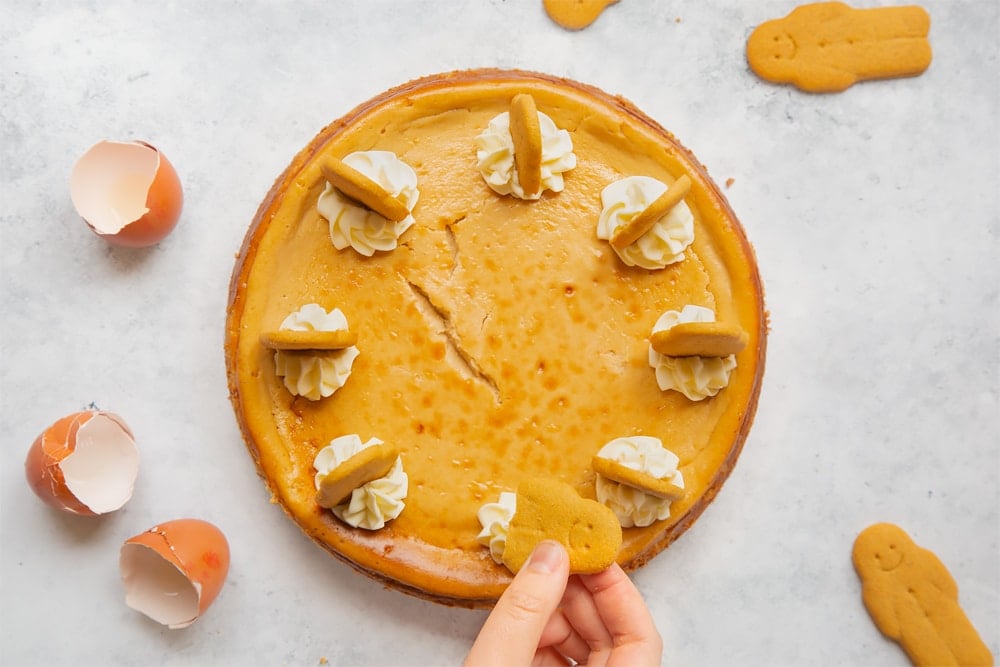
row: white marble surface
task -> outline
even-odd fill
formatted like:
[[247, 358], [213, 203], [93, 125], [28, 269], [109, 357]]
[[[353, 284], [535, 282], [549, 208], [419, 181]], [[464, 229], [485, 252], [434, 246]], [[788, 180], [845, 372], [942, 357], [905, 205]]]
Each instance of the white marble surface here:
[[[767, 370], [756, 422], [738, 466], [714, 504], [682, 539], [635, 575], [665, 638], [665, 665], [907, 665], [903, 652], [878, 634], [862, 606], [849, 551], [857, 531], [876, 521], [895, 521], [942, 558], [959, 584], [962, 604], [994, 653], [1000, 655], [1000, 393], [998, 45], [999, 6], [994, 0], [925, 0], [932, 18], [933, 66], [919, 78], [858, 85], [840, 95], [809, 95], [758, 81], [745, 66], [743, 44], [753, 25], [791, 10], [793, 2], [623, 0], [582, 33], [565, 32], [547, 19], [540, 0], [296, 2], [8, 2], [0, 22], [0, 194], [2, 447], [0, 661], [6, 665], [318, 665], [446, 665], [459, 663], [485, 615], [411, 599], [358, 576], [308, 541], [269, 499], [241, 442], [227, 397], [221, 341], [229, 275], [247, 225], [275, 176], [322, 126], [384, 88], [430, 73], [481, 66], [521, 67], [575, 78], [625, 96], [677, 134], [721, 183], [756, 247], [771, 317]], [[136, 432], [144, 461], [134, 499], [115, 515], [91, 520], [60, 514], [40, 504], [24, 481], [22, 460], [33, 438], [53, 419], [92, 404], [121, 413]], [[76, 157], [99, 138], [148, 140], [163, 150], [180, 172], [187, 196], [181, 224], [166, 241], [143, 252], [111, 248], [80, 223], [68, 199], [67, 176]], [[214, 607], [190, 629], [170, 632], [125, 607], [116, 563], [120, 542], [158, 522], [181, 516], [205, 517], [225, 530], [234, 553], [229, 579]]]

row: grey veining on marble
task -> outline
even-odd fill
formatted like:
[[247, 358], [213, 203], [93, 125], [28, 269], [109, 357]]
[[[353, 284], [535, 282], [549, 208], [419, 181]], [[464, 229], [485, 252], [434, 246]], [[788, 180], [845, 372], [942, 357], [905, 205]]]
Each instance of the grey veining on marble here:
[[[849, 556], [854, 535], [873, 521], [894, 521], [939, 555], [958, 582], [961, 602], [995, 655], [1000, 655], [1000, 137], [999, 4], [991, 0], [928, 0], [934, 63], [918, 78], [859, 84], [839, 95], [811, 95], [761, 82], [746, 67], [743, 45], [753, 26], [791, 11], [790, 1], [757, 2], [621, 0], [583, 32], [565, 32], [546, 18], [540, 0], [285, 2], [34, 2], [7, 0], [0, 23], [0, 429], [3, 436], [0, 490], [0, 662], [6, 665], [320, 665], [452, 665], [460, 662], [485, 614], [438, 606], [389, 591], [349, 570], [306, 539], [270, 500], [243, 446], [228, 400], [222, 349], [223, 325], [232, 260], [260, 201], [284, 166], [325, 124], [388, 87], [431, 73], [482, 66], [517, 67], [571, 77], [626, 97], [677, 135], [724, 188], [756, 249], [770, 313], [767, 369], [756, 421], [737, 467], [717, 498], [689, 533], [634, 575], [665, 637], [665, 665], [907, 665], [903, 652], [880, 635], [865, 613]], [[24, 482], [22, 459], [35, 436], [57, 417], [91, 404], [122, 414], [137, 436], [143, 459], [135, 496], [121, 512], [95, 520], [62, 515], [42, 506]], [[79, 222], [68, 197], [67, 176], [76, 157], [100, 138], [147, 140], [163, 150], [182, 176], [186, 198], [182, 220], [170, 238], [149, 250], [112, 249]], [[217, 523], [230, 539], [233, 556], [229, 579], [214, 606], [191, 629], [170, 632], [125, 607], [116, 555], [122, 540], [162, 520], [192, 515]]]

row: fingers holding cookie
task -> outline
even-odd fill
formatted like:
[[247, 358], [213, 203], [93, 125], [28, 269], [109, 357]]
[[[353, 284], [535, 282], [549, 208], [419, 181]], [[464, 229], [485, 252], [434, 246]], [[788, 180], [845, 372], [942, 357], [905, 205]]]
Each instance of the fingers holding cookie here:
[[466, 665], [531, 665], [549, 620], [556, 611], [566, 587], [569, 567], [569, 559], [566, 550], [556, 542], [544, 540], [535, 546], [525, 564], [502, 595], [484, 625], [465, 662]]
[[614, 564], [600, 573], [580, 576], [580, 581], [593, 599], [593, 605], [615, 648], [615, 657], [624, 665], [642, 665], [658, 663], [662, 652], [662, 641], [653, 619], [638, 590], [620, 566]]

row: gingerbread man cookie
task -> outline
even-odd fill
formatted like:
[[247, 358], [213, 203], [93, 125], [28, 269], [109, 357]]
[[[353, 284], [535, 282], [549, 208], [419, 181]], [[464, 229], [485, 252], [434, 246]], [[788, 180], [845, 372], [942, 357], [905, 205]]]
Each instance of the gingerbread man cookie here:
[[932, 55], [928, 38], [931, 17], [919, 6], [882, 7], [871, 9], [855, 9], [839, 2], [822, 2], [800, 6], [783, 18], [765, 22], [756, 28], [747, 41], [746, 53], [750, 67], [760, 78], [777, 83], [790, 83], [807, 92], [841, 92], [858, 81], [919, 75], [929, 67]]
[[863, 601], [877, 627], [883, 634], [898, 643], [916, 666], [947, 665], [974, 666], [993, 665], [993, 656], [959, 605], [957, 585], [949, 572], [934, 553], [915, 544], [907, 533], [893, 524], [879, 523], [866, 528], [855, 540], [852, 556], [854, 566], [862, 582]]
[[594, 573], [603, 571], [615, 561], [622, 544], [621, 526], [613, 511], [596, 501], [583, 498], [568, 484], [552, 479], [535, 478], [522, 481], [517, 488], [517, 509], [511, 521], [502, 557], [504, 564], [516, 574], [527, 560], [537, 543], [545, 539], [559, 541], [568, 551], [571, 573]]

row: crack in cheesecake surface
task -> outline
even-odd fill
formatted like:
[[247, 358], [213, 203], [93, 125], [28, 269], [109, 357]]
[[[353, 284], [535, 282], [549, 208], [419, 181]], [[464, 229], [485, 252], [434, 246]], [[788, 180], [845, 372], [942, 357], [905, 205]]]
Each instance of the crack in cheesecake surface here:
[[483, 383], [491, 392], [497, 405], [502, 403], [502, 395], [495, 379], [483, 370], [477, 360], [464, 346], [447, 310], [436, 303], [424, 288], [407, 279], [406, 283], [414, 298], [414, 303], [433, 333], [443, 338], [446, 345], [445, 360], [465, 378]]

